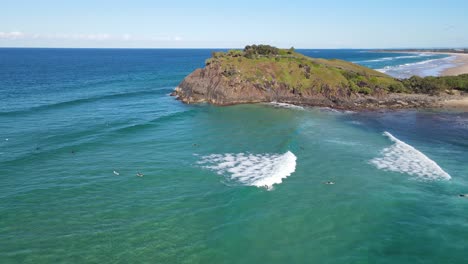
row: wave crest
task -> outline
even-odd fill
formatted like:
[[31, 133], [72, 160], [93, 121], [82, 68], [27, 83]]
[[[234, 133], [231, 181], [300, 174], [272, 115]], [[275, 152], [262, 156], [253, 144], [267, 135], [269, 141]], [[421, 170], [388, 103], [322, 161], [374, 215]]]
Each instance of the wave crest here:
[[289, 177], [295, 170], [297, 157], [291, 152], [289, 151], [283, 154], [247, 154], [243, 153], [233, 154], [229, 153], [225, 154], [214, 154], [202, 157], [198, 164], [219, 174], [228, 176], [230, 179], [249, 186], [265, 187], [269, 190], [271, 190], [274, 184], [280, 184], [284, 178]]
[[286, 103], [276, 102], [275, 101], [268, 103], [268, 104], [278, 108], [284, 108], [295, 109], [299, 109], [303, 110], [304, 108], [304, 107], [292, 104]]
[[443, 179], [448, 180], [452, 177], [447, 173], [435, 162], [413, 147], [398, 139], [388, 132], [384, 132], [384, 135], [388, 137], [394, 144], [381, 152], [381, 157], [375, 158], [370, 161], [370, 163], [383, 170], [405, 173], [423, 178], [432, 180], [439, 179]]

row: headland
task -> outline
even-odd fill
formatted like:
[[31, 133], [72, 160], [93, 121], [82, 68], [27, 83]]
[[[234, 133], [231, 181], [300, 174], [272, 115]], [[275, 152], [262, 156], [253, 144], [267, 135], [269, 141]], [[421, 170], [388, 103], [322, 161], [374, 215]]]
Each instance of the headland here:
[[308, 57], [296, 52], [293, 48], [289, 49], [280, 49], [266, 45], [246, 46], [244, 50], [231, 50], [227, 52], [214, 52], [206, 62], [204, 68], [195, 70], [182, 81], [172, 94], [185, 103], [209, 103], [217, 105], [227, 105], [247, 103], [272, 102], [272, 101], [299, 105], [332, 107], [337, 109], [364, 110], [414, 108], [428, 108], [449, 107], [455, 102], [466, 102], [468, 87], [468, 74], [456, 76], [432, 77], [423, 78], [415, 76], [408, 79], [397, 79], [380, 72], [349, 62], [341, 60], [327, 60]]

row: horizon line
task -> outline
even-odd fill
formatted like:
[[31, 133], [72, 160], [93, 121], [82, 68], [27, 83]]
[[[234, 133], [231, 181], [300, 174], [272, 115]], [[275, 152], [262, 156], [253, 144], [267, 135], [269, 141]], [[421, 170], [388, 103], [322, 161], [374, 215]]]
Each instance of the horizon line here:
[[[143, 49], [147, 50], [152, 49], [181, 49], [179, 50], [188, 49], [218, 49], [222, 50], [235, 49], [244, 49], [244, 47], [59, 47], [61, 46], [55, 47], [54, 46], [48, 47], [9, 47], [5, 46], [5, 47], [0, 46], [0, 49], [135, 49], [135, 50], [139, 49]], [[360, 48], [303, 48], [299, 48], [293, 47], [297, 50], [397, 50], [430, 49], [468, 49], [468, 45], [467, 47], [398, 47], [376, 48], [368, 48], [364, 47]], [[261, 45], [260, 43], [256, 45]]]

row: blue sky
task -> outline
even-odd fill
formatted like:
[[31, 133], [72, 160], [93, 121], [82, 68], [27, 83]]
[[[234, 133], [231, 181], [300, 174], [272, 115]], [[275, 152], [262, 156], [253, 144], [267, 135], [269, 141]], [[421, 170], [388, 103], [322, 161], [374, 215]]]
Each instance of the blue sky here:
[[49, 0], [35, 1], [14, 0], [9, 1], [1, 0], [0, 33], [0, 47], [114, 47], [145, 48], [225, 48], [242, 47], [248, 44], [259, 43], [271, 44], [279, 47], [314, 48], [394, 48], [417, 47], [468, 47], [468, 0], [425, 1], [413, 0], [372, 1], [368, 0], [332, 1], [294, 1], [256, 1], [252, 0], [222, 1], [199, 0], [195, 1], [155, 1], [143, 0], [121, 1], [94, 0], [66, 1]]

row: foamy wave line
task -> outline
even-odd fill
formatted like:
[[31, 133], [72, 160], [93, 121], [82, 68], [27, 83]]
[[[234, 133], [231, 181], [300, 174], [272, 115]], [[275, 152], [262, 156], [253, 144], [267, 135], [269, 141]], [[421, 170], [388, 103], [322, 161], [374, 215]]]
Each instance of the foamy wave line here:
[[284, 108], [297, 109], [302, 109], [300, 110], [304, 109], [304, 107], [295, 105], [294, 104], [282, 103], [273, 101], [273, 102], [268, 103], [268, 104], [273, 106], [276, 107]]
[[368, 60], [356, 61], [353, 63], [357, 63], [374, 62], [379, 62], [396, 60], [400, 59], [413, 58], [417, 58], [430, 56], [430, 54], [425, 54], [421, 53], [423, 54], [413, 55], [409, 55], [390, 57], [385, 57], [377, 59]]
[[392, 66], [385, 66], [384, 68], [378, 69], [376, 70], [382, 72], [386, 72], [389, 70], [400, 68], [410, 67], [418, 65], [428, 64], [432, 62], [437, 61], [444, 60], [445, 58], [443, 59], [433, 59], [417, 62], [413, 63], [409, 63]]
[[[448, 68], [453, 64], [454, 56], [447, 57], [438, 59], [431, 59], [413, 63], [409, 63], [391, 66], [385, 66], [384, 68], [376, 69], [378, 72], [386, 73], [398, 78], [406, 78], [412, 75], [419, 75], [422, 77], [430, 75], [434, 75], [438, 76], [442, 70]], [[423, 71], [426, 70], [436, 70], [436, 72], [432, 74], [421, 74], [416, 73], [419, 71]]]
[[413, 147], [398, 139], [388, 132], [384, 132], [384, 135], [388, 137], [394, 144], [381, 152], [381, 157], [375, 158], [369, 162], [378, 168], [384, 170], [405, 173], [423, 178], [432, 180], [439, 179], [443, 179], [448, 180], [452, 177], [447, 173], [435, 162]]
[[291, 152], [289, 151], [283, 154], [252, 154], [240, 153], [234, 154], [230, 153], [224, 154], [214, 154], [202, 157], [198, 164], [219, 174], [224, 175], [235, 181], [248, 186], [265, 187], [269, 190], [271, 190], [274, 184], [280, 184], [284, 178], [288, 177], [295, 171], [296, 165], [296, 156]]

